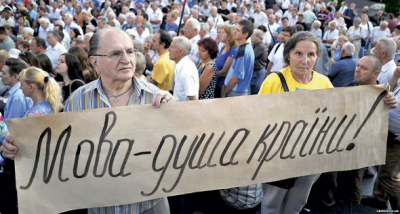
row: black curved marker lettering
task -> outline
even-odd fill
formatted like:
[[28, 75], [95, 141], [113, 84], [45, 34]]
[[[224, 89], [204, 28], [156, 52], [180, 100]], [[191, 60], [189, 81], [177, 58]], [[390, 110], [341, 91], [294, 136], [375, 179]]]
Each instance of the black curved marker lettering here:
[[277, 123], [275, 123], [275, 124], [271, 131], [269, 133], [268, 131], [271, 126], [271, 124], [268, 124], [268, 125], [264, 130], [263, 134], [260, 137], [257, 143], [247, 161], [247, 163], [248, 165], [253, 158], [255, 153], [258, 149], [258, 148], [261, 144], [263, 147], [263, 149], [258, 159], [258, 162], [260, 162], [267, 148], [267, 144], [265, 143], [266, 139], [268, 139], [271, 134], [273, 133], [277, 126]]
[[65, 182], [69, 180], [69, 178], [62, 178], [62, 174], [64, 161], [65, 154], [67, 146], [68, 145], [71, 133], [71, 126], [68, 126], [68, 128], [64, 130], [60, 136], [59, 141], [63, 138], [66, 133], [68, 135], [65, 138], [63, 147], [60, 160], [60, 165], [59, 170], [58, 177], [61, 182]]
[[51, 131], [50, 127], [47, 127], [42, 133], [39, 138], [36, 151], [35, 161], [32, 173], [30, 178], [28, 184], [24, 186], [20, 186], [20, 190], [21, 189], [25, 190], [29, 188], [33, 182], [35, 175], [37, 171], [38, 164], [40, 157], [40, 153], [42, 142], [45, 136], [47, 135], [47, 142], [50, 142], [51, 140]]
[[346, 114], [339, 123], [332, 135], [327, 145], [326, 149], [326, 153], [329, 154], [334, 153], [332, 152], [338, 151], [334, 148], [333, 150], [330, 150], [331, 145], [338, 131], [343, 124], [346, 120], [348, 116]]
[[178, 148], [173, 165], [173, 168], [177, 170], [180, 170], [179, 174], [175, 182], [171, 188], [169, 190], [165, 188], [161, 189], [166, 193], [170, 193], [169, 192], [173, 191], [178, 184], [183, 174], [187, 164], [190, 156], [191, 156], [193, 149], [196, 144], [198, 138], [197, 134], [196, 136], [192, 143], [184, 161], [180, 166], [177, 165], [178, 163], [179, 156], [181, 152], [181, 150], [184, 144], [185, 140], [182, 140]]
[[388, 94], [388, 90], [386, 89], [379, 94], [371, 108], [366, 117], [354, 135], [353, 140], [356, 138], [361, 131], [364, 126], [369, 119], [372, 115], [376, 109], [378, 105], [384, 97]]
[[215, 145], [211, 153], [207, 163], [207, 167], [212, 168], [210, 167], [214, 167], [217, 165], [215, 164], [211, 164], [212, 159], [215, 152], [221, 141], [224, 138], [225, 132], [224, 130], [223, 132]]
[[[48, 140], [46, 146], [46, 151], [44, 167], [43, 180], [46, 184], [51, 180], [52, 174], [54, 167], [58, 154], [59, 149], [60, 147], [61, 141], [65, 134], [71, 131], [71, 126], [68, 126], [61, 134], [57, 142], [55, 150], [53, 154], [53, 158], [50, 167], [50, 169], [48, 169], [49, 158], [50, 152], [50, 146], [51, 142], [52, 141]], [[60, 176], [60, 171], [59, 174]]]
[[[75, 158], [73, 170], [73, 174], [75, 178], [83, 178], [87, 176], [90, 165], [92, 158], [94, 150], [94, 144], [92, 141], [88, 140], [84, 140], [78, 144], [78, 147], [75, 156]], [[77, 169], [78, 171], [78, 165], [80, 156], [81, 148], [84, 143], [89, 143], [90, 147], [89, 157], [88, 158], [85, 167], [85, 169], [82, 175], [78, 175]]]
[[[113, 145], [111, 141], [105, 139], [115, 125], [117, 118], [117, 116], [115, 112], [111, 111], [105, 115], [105, 119], [103, 128], [100, 136], [99, 143], [96, 155], [95, 164], [94, 163], [93, 173], [94, 177], [101, 177], [105, 174], [110, 157], [113, 149]], [[102, 172], [98, 175], [97, 169], [99, 165], [99, 161], [103, 143], [108, 143], [109, 145], [109, 149], [104, 163]], [[112, 122], [109, 128], [108, 124], [110, 116], [114, 116], [110, 119], [112, 119]]]
[[[239, 128], [241, 129], [236, 130], [228, 142], [220, 158], [220, 164], [221, 166], [236, 165], [239, 163], [237, 162], [233, 162], [233, 160], [238, 150], [247, 138], [250, 132], [250, 131], [244, 128]], [[237, 147], [234, 151], [230, 158], [229, 162], [224, 163], [224, 158], [230, 146], [240, 132], [244, 132], [244, 134], [240, 142]]]
[[[294, 154], [294, 151], [305, 130], [308, 125], [304, 120], [298, 120], [294, 125], [291, 131], [287, 137], [285, 143], [282, 148], [280, 156], [281, 159], [286, 159], [290, 157], [292, 159], [296, 157]], [[284, 152], [286, 149], [286, 147], [293, 133], [296, 129], [299, 124], [302, 124], [302, 128], [301, 131], [296, 140], [289, 155], [285, 156], [284, 157]]]
[[[152, 169], [154, 172], [158, 172], [162, 171], [162, 172], [156, 185], [152, 191], [148, 193], [146, 193], [143, 191], [141, 191], [141, 195], [144, 196], [148, 196], [152, 195], [157, 191], [164, 176], [171, 160], [174, 154], [177, 142], [176, 137], [173, 135], [167, 135], [163, 137], [156, 152], [154, 156], [152, 165]], [[163, 167], [157, 168], [156, 165], [157, 161], [166, 139], [168, 138], [171, 138], [173, 143], [173, 146], [167, 161]]]
[[199, 170], [200, 169], [201, 169], [207, 166], [206, 164], [202, 165], [201, 164], [201, 163], [208, 148], [208, 147], [212, 140], [214, 136], [214, 133], [211, 133], [210, 137], [209, 137], [207, 142], [204, 147], [199, 159], [197, 165]]
[[193, 166], [193, 163], [194, 159], [196, 156], [200, 146], [201, 146], [203, 142], [206, 135], [207, 134], [203, 133], [195, 147], [193, 153], [190, 158], [189, 161], [188, 165], [190, 169], [194, 169], [199, 168], [200, 160], [197, 162], [197, 165]]
[[[109, 166], [109, 173], [111, 177], [119, 177], [117, 176], [125, 177], [131, 174], [132, 173], [128, 173], [124, 174], [124, 170], [127, 162], [130, 156], [131, 151], [134, 143], [134, 140], [128, 139], [121, 139], [119, 140], [118, 140], [113, 152], [111, 158]], [[121, 143], [124, 142], [124, 141], [129, 143], [129, 146], [127, 150], [122, 164], [121, 165], [120, 172], [116, 174], [113, 173], [112, 170], [114, 163], [115, 158]]]

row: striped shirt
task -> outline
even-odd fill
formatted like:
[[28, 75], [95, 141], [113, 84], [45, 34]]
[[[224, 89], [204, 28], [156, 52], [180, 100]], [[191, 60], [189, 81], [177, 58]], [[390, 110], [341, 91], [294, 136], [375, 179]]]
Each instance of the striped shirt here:
[[397, 102], [398, 107], [395, 109], [393, 109], [389, 110], [389, 131], [394, 134], [396, 135], [400, 135], [400, 87], [397, 87], [394, 92], [394, 95]]
[[[66, 112], [75, 111], [80, 111], [88, 109], [106, 108], [110, 108], [111, 106], [102, 88], [101, 80], [100, 78], [92, 82], [79, 88], [67, 99], [66, 104], [64, 111]], [[161, 199], [155, 199], [153, 200], [145, 201], [137, 203], [131, 204], [107, 207], [92, 208], [92, 211], [97, 214], [131, 214], [133, 213], [138, 214], [150, 209], [158, 203]], [[138, 105], [150, 104], [152, 99], [155, 94], [159, 89], [153, 85], [143, 81], [137, 80], [134, 76], [133, 80], [134, 84], [134, 89], [128, 103], [129, 106]]]

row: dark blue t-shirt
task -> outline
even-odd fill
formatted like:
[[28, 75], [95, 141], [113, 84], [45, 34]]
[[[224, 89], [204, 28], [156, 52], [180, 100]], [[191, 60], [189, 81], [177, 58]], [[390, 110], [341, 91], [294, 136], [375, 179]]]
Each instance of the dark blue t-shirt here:
[[[227, 52], [223, 54], [222, 53], [225, 47], [224, 45], [219, 52], [215, 61], [217, 72], [218, 73], [223, 67], [224, 66], [227, 59], [229, 57], [235, 58], [238, 48], [237, 46], [230, 48], [231, 49]], [[224, 83], [225, 77], [220, 77], [219, 79], [218, 77], [217, 85], [218, 87], [222, 87]]]

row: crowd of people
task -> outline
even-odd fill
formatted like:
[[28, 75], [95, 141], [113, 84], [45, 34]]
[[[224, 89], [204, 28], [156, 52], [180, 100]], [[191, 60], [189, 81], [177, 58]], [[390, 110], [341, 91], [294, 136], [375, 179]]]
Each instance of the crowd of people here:
[[[157, 199], [132, 204], [72, 211], [71, 213], [201, 213], [279, 213], [326, 212], [338, 206], [353, 207], [361, 204], [378, 209], [388, 209], [388, 203], [393, 210], [400, 210], [400, 89], [399, 85], [400, 69], [397, 64], [400, 59], [400, 14], [385, 14], [381, 9], [372, 15], [367, 6], [358, 11], [354, 3], [343, 1], [340, 6], [336, 0], [327, 3], [322, 0], [269, 0], [265, 1], [231, 0], [207, 0], [195, 2], [191, 7], [172, 0], [131, 1], [123, 0], [8, 0], [0, 0], [1, 19], [0, 24], [0, 109], [5, 117], [0, 117], [0, 213], [18, 213], [13, 159], [18, 155], [18, 149], [8, 131], [5, 119], [32, 117], [63, 112], [112, 107], [151, 104], [157, 108], [168, 103], [185, 101], [322, 89], [363, 85], [389, 84], [391, 91], [382, 101], [390, 108], [386, 163], [382, 166], [304, 176], [273, 182]], [[361, 184], [363, 176], [377, 175], [372, 196], [363, 197]]]

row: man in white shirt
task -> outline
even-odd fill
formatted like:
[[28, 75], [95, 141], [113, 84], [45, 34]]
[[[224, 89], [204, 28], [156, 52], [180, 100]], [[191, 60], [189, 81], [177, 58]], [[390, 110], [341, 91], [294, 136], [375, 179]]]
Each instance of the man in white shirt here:
[[15, 22], [13, 18], [12, 17], [12, 12], [10, 8], [11, 7], [6, 6], [1, 12], [2, 17], [3, 17], [0, 22], [0, 26], [4, 26], [7, 25], [13, 27], [15, 26]]
[[51, 62], [53, 68], [55, 68], [56, 65], [59, 58], [62, 54], [67, 52], [67, 51], [64, 46], [59, 43], [57, 37], [59, 36], [58, 31], [51, 31], [47, 33], [47, 40], [49, 44], [45, 53], [49, 58]]
[[235, 1], [233, 0], [229, 0], [229, 2], [227, 4], [227, 8], [230, 12], [231, 10], [231, 8], [234, 7], [238, 9], [237, 6], [237, 4], [233, 2]]
[[289, 18], [289, 26], [295, 26], [298, 20], [297, 11], [297, 9], [293, 9], [290, 14], [292, 15], [288, 16]]
[[[145, 38], [149, 35], [150, 35], [149, 31], [146, 27], [145, 23], [141, 22], [139, 23], [137, 23], [135, 28], [133, 29], [129, 29], [129, 31], [133, 31], [133, 35], [135, 36], [135, 40], [137, 40], [141, 42], [142, 43], [144, 43]], [[128, 33], [128, 30], [127, 31]]]
[[188, 38], [191, 44], [191, 49], [190, 53], [188, 57], [193, 61], [196, 66], [198, 66], [200, 63], [200, 59], [198, 53], [198, 47], [197, 43], [200, 39], [200, 34], [199, 36], [200, 28], [200, 24], [197, 19], [191, 18], [187, 20], [183, 29], [185, 38]]
[[217, 7], [213, 6], [211, 9], [211, 15], [208, 19], [208, 20], [212, 20], [214, 24], [213, 29], [217, 29], [218, 24], [220, 24], [224, 22], [222, 18], [217, 12]]
[[169, 49], [170, 55], [170, 59], [176, 63], [175, 68], [174, 87], [173, 94], [174, 98], [178, 101], [197, 100], [199, 91], [199, 77], [197, 69], [193, 61], [189, 59], [188, 55], [190, 52], [192, 46], [189, 40], [185, 37], [180, 36], [174, 38]]
[[378, 77], [378, 80], [380, 84], [385, 84], [389, 82], [389, 80], [392, 76], [396, 67], [397, 67], [395, 61], [394, 63], [394, 58], [396, 50], [396, 44], [392, 39], [388, 38], [381, 38], [378, 42], [373, 50], [374, 54], [380, 61], [383, 66], [381, 71]]
[[279, 27], [280, 27], [278, 23], [276, 23], [276, 19], [275, 15], [271, 14], [268, 17], [268, 23], [266, 23], [264, 24], [271, 33], [274, 34]]
[[83, 32], [82, 28], [77, 24], [74, 22], [73, 21], [73, 16], [71, 14], [67, 13], [66, 13], [64, 17], [64, 22], [65, 24], [64, 29], [68, 32], [66, 33], [70, 34], [71, 29], [74, 28], [78, 29], [81, 35], [84, 35]]
[[115, 27], [119, 29], [121, 29], [121, 25], [119, 21], [116, 18], [116, 17], [115, 13], [111, 10], [112, 11], [109, 11], [107, 15], [108, 23], [112, 22], [113, 24], [114, 22]]
[[[64, 37], [61, 43], [67, 50], [70, 48], [71, 40], [70, 36], [64, 28], [65, 24], [62, 20], [58, 20], [55, 22], [54, 31], [62, 31], [64, 35]], [[57, 29], [60, 28], [62, 29]], [[58, 26], [60, 27], [57, 27]]]
[[283, 28], [282, 27], [282, 31], [279, 35], [279, 42], [281, 42], [274, 45], [276, 46], [274, 46], [269, 54], [268, 59], [269, 61], [266, 72], [266, 75], [268, 75], [272, 72], [281, 71], [284, 67], [284, 59], [283, 52], [285, 45], [285, 44], [291, 37], [293, 35], [297, 32], [296, 28], [292, 26], [288, 26]]
[[261, 10], [261, 6], [258, 4], [256, 4], [254, 10], [255, 8], [255, 11], [252, 17], [254, 18], [254, 27], [257, 28], [264, 23], [268, 22], [268, 18], [264, 12], [262, 11]]
[[338, 38], [339, 34], [338, 35], [338, 30], [336, 29], [337, 23], [336, 21], [332, 21], [330, 22], [329, 23], [329, 30], [325, 32], [323, 37], [322, 41], [325, 47], [327, 48], [328, 52], [329, 53], [330, 53], [332, 44]]
[[150, 11], [149, 9], [148, 17], [149, 15], [149, 20], [153, 27], [153, 32], [157, 32], [157, 31], [159, 28], [163, 18], [163, 14], [161, 10], [158, 6], [158, 4], [154, 2], [155, 3], [152, 3]]
[[388, 27], [388, 22], [384, 21], [381, 21], [379, 26], [374, 27], [371, 33], [371, 46], [374, 47], [381, 38], [386, 38], [390, 36], [390, 31]]

